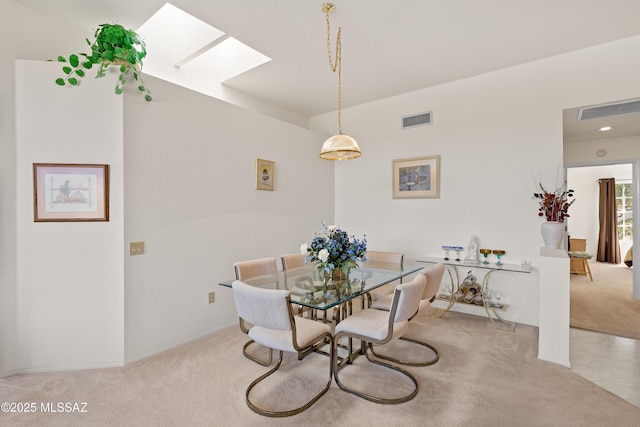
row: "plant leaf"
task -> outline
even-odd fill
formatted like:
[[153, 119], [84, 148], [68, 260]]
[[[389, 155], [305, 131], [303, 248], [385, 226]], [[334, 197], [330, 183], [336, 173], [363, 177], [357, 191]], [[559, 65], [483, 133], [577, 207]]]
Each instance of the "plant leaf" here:
[[67, 62], [66, 58], [62, 56], [58, 56], [57, 59], [58, 62]]
[[142, 85], [138, 86], [138, 88], [139, 90], [144, 92], [145, 91], [147, 90], [145, 89], [144, 85]]
[[77, 69], [75, 72], [79, 77], [83, 77], [85, 76], [85, 72], [81, 69]]
[[152, 99], [151, 95], [147, 95], [149, 94], [145, 95], [145, 100], [148, 102], [150, 102]]
[[60, 78], [59, 78], [55, 80], [56, 84], [61, 85], [59, 86], [64, 86], [65, 84], [65, 83], [64, 79]]
[[123, 92], [121, 87], [116, 87], [115, 89], [115, 93], [119, 95], [123, 93], [121, 92]]
[[78, 82], [76, 78], [72, 77], [71, 76], [68, 80], [69, 84], [74, 85], [72, 86], [77, 86]]
[[86, 69], [91, 69], [93, 65], [93, 63], [89, 61], [87, 61], [82, 63], [82, 67]]
[[65, 74], [70, 74], [72, 72], [72, 68], [67, 66], [64, 66], [62, 69]]
[[69, 58], [69, 61], [72, 67], [77, 67], [79, 64], [79, 59], [77, 55], [76, 54], [72, 54]]

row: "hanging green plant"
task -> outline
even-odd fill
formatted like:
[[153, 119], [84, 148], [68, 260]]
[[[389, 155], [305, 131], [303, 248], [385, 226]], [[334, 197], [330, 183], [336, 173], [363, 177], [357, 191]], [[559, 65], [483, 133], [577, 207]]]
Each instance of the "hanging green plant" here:
[[57, 61], [67, 64], [62, 67], [65, 77], [56, 78], [56, 83], [61, 86], [69, 84], [75, 87], [86, 74], [85, 70], [92, 69], [93, 65], [99, 65], [96, 78], [104, 77], [109, 66], [118, 66], [120, 74], [115, 87], [115, 94], [122, 94], [123, 86], [131, 73], [138, 85], [138, 89], [143, 92], [146, 101], [152, 101], [151, 95], [141, 76], [142, 61], [146, 56], [146, 49], [145, 44], [134, 30], [128, 30], [118, 24], [101, 24], [95, 32], [95, 40], [92, 44], [87, 38], [86, 40], [91, 49], [91, 54], [82, 53], [70, 55], [68, 59], [59, 55]]

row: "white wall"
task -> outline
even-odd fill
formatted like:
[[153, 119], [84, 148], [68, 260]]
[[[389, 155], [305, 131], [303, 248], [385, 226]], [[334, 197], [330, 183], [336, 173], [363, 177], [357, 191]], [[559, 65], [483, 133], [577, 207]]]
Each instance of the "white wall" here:
[[[466, 245], [472, 235], [477, 236], [481, 247], [506, 249], [505, 263], [519, 263], [521, 259], [531, 259], [536, 267], [542, 240], [536, 202], [532, 199], [537, 177], [563, 168], [562, 111], [566, 108], [640, 96], [637, 76], [640, 71], [640, 57], [634, 54], [640, 47], [639, 36], [507, 69], [347, 109], [342, 114], [343, 131], [357, 140], [363, 152], [361, 159], [336, 166], [336, 221], [356, 233], [367, 233], [371, 247], [404, 251], [409, 258], [427, 255], [442, 256], [441, 244]], [[391, 160], [428, 155], [441, 155], [441, 199], [395, 200], [391, 198]], [[536, 269], [531, 275], [494, 274], [490, 286], [502, 291], [506, 303], [511, 305], [506, 317], [517, 322], [538, 324], [538, 275]], [[402, 131], [399, 127], [401, 115], [433, 110], [434, 125]], [[313, 117], [309, 122], [313, 129], [328, 132], [335, 126], [335, 114]]]
[[[122, 365], [124, 358], [123, 214], [123, 119], [122, 98], [111, 93], [116, 80], [104, 81], [86, 79], [79, 88], [59, 87], [53, 82], [61, 73], [59, 64], [40, 61], [16, 61], [16, 133], [17, 195], [16, 200], [17, 224], [17, 281], [16, 304], [18, 369], [24, 371], [58, 370]], [[109, 190], [110, 218], [109, 222], [33, 222], [33, 163], [108, 164], [110, 171]]]
[[[140, 97], [127, 97], [125, 104], [125, 241], [145, 241], [145, 255], [126, 257], [126, 361], [134, 360], [237, 322], [231, 290], [217, 285], [221, 281], [234, 279], [233, 262], [241, 260], [272, 256], [279, 258], [283, 253], [297, 252], [301, 243], [310, 241], [323, 220], [333, 223], [334, 199], [333, 163], [320, 160], [318, 155], [324, 136], [309, 131], [152, 78], [145, 78], [153, 91], [154, 100], [148, 104]], [[255, 163], [257, 158], [275, 161], [275, 191], [259, 191], [255, 189]], [[208, 305], [208, 294], [213, 290], [216, 294], [216, 303]]]
[[[9, 0], [0, 0], [0, 41], [0, 73], [1, 77], [0, 82], [0, 193], [4, 202], [0, 203], [0, 377], [13, 372], [20, 361], [15, 351], [17, 344], [17, 287], [17, 211], [15, 201], [17, 196], [16, 177], [17, 166], [16, 159], [17, 152], [15, 124], [15, 59], [46, 59], [67, 53], [57, 50], [60, 46], [75, 46], [73, 50], [81, 48], [84, 44], [83, 33], [72, 28], [61, 31], [46, 17]], [[33, 40], [40, 40], [35, 44]]]

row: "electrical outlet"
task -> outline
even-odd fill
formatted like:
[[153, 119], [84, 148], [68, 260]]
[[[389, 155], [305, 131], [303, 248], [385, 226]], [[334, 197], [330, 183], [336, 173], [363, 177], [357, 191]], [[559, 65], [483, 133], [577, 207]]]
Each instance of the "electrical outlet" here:
[[208, 294], [209, 304], [211, 304], [215, 302], [215, 292], [211, 292]]
[[130, 255], [140, 255], [144, 254], [144, 242], [130, 242]]

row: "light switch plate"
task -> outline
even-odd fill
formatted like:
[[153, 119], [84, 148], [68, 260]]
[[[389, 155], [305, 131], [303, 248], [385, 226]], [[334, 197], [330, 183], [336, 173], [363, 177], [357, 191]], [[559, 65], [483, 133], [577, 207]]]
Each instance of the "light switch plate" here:
[[130, 242], [130, 255], [140, 255], [144, 254], [144, 242]]

